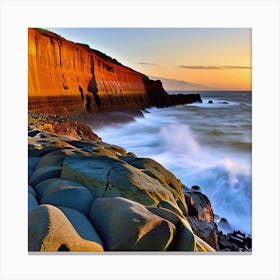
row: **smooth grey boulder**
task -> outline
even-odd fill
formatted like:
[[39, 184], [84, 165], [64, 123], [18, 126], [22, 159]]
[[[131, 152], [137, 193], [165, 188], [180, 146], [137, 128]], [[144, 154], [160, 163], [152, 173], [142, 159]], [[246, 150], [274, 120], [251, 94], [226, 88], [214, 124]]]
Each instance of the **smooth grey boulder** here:
[[41, 192], [40, 201], [41, 204], [51, 204], [57, 206], [62, 206], [74, 209], [83, 213], [87, 214], [91, 205], [93, 199], [92, 195], [88, 189], [82, 185], [74, 181], [61, 179], [57, 179], [48, 182], [45, 187], [44, 191]]
[[28, 186], [28, 192], [32, 194], [35, 198], [37, 198], [37, 194], [34, 188], [29, 185]]
[[195, 246], [195, 240], [193, 232], [191, 227], [189, 223], [186, 219], [181, 216], [180, 217], [177, 213], [165, 208], [159, 207], [147, 207], [148, 210], [153, 213], [160, 217], [161, 217], [169, 221], [173, 224], [175, 225], [176, 229], [174, 238], [168, 249], [170, 251], [193, 251]]
[[34, 186], [40, 183], [41, 182], [51, 178], [55, 178], [60, 177], [61, 169], [61, 167], [55, 166], [44, 166], [46, 167], [39, 168], [33, 173], [29, 181], [30, 186]]
[[47, 193], [49, 188], [52, 187], [51, 184], [51, 183], [56, 181], [60, 179], [61, 178], [52, 178], [45, 180], [41, 182], [34, 186], [34, 188], [38, 194], [38, 199], [39, 199], [44, 196], [45, 193]]
[[68, 149], [63, 149], [61, 150], [56, 150], [49, 153], [48, 153], [40, 158], [40, 160], [38, 163], [37, 168], [45, 167], [46, 166], [62, 166], [64, 159], [69, 155], [71, 155], [75, 154], [72, 150]]
[[61, 210], [71, 223], [79, 235], [83, 238], [87, 240], [93, 241], [99, 244], [103, 247], [103, 244], [101, 240], [93, 226], [85, 215], [73, 209], [64, 207], [57, 207]]
[[32, 210], [38, 206], [38, 202], [34, 195], [32, 193], [28, 192], [28, 213], [32, 211]]
[[28, 180], [31, 177], [35, 170], [41, 158], [42, 157], [28, 157]]
[[167, 249], [171, 243], [174, 235], [175, 227], [172, 223], [148, 211], [143, 205], [125, 198], [117, 197], [112, 198], [99, 198], [94, 201], [90, 210], [89, 218], [103, 241], [105, 250], [114, 251], [114, 250], [125, 251], [163, 251]]

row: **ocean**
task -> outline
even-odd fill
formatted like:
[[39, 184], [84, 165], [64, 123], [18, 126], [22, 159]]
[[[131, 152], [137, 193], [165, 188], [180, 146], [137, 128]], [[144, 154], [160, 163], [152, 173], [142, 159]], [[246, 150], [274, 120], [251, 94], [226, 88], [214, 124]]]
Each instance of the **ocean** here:
[[[156, 160], [173, 173], [184, 184], [189, 187], [196, 185], [200, 186], [201, 190], [210, 199], [217, 223], [222, 218], [226, 218], [232, 229], [241, 231], [247, 234], [252, 234], [252, 125], [252, 92], [236, 91], [223, 91], [211, 92], [202, 91], [198, 92], [201, 96], [203, 103], [198, 103], [165, 108], [148, 108], [143, 111], [144, 117], [136, 117], [135, 121], [127, 123], [117, 123], [93, 129], [105, 142], [121, 146], [134, 153], [139, 157], [147, 157]], [[179, 93], [189, 93], [191, 92], [173, 91], [168, 94]], [[226, 233], [226, 228], [220, 228]]]

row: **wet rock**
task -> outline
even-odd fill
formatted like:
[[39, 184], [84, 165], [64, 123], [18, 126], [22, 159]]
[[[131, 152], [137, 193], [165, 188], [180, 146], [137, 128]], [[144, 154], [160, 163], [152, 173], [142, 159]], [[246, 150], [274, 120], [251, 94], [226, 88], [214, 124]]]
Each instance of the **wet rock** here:
[[209, 99], [208, 104], [213, 104], [213, 102], [214, 101], [210, 100]]
[[201, 188], [199, 186], [195, 185], [191, 187], [191, 190], [195, 192], [201, 192]]
[[233, 229], [229, 223], [226, 218], [221, 218], [217, 224], [218, 225], [218, 229], [221, 231], [226, 234], [232, 232], [233, 230]]
[[184, 186], [184, 191], [187, 205], [188, 209], [188, 220], [195, 234], [203, 240], [212, 246], [215, 250], [219, 250], [218, 240], [217, 233], [217, 227], [214, 221], [214, 216], [212, 208], [210, 201], [206, 195], [202, 194], [199, 186], [194, 186], [190, 189]]
[[39, 132], [40, 134], [40, 131], [35, 129], [36, 130], [32, 130], [28, 131], [28, 136], [33, 137], [37, 135]]
[[200, 222], [196, 217], [192, 216], [190, 216], [189, 215], [188, 220], [190, 223], [192, 229], [195, 234], [210, 245], [212, 247], [216, 250], [219, 250], [218, 240], [217, 231], [217, 227], [214, 221], [209, 222], [200, 220]]
[[221, 233], [223, 232], [218, 232], [218, 240], [221, 251], [222, 250], [238, 251], [251, 252], [252, 250], [252, 239], [250, 235], [246, 236], [247, 235], [239, 231], [234, 231], [232, 232], [227, 234]]
[[200, 222], [200, 220], [209, 222], [213, 221], [214, 216], [210, 201], [207, 196], [198, 191], [197, 187], [195, 187], [195, 190], [184, 190], [186, 202], [187, 203], [188, 211], [189, 216], [195, 216]]

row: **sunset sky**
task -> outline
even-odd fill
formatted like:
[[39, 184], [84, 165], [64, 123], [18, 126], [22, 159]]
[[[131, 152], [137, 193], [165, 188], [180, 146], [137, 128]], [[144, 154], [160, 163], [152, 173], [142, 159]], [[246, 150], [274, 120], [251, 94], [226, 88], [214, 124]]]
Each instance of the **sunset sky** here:
[[185, 82], [198, 84], [197, 89], [201, 89], [199, 85], [205, 86], [215, 90], [251, 90], [251, 29], [247, 28], [47, 28], [47, 29], [56, 33], [71, 41], [89, 44], [91, 48], [97, 49], [116, 59], [123, 64], [149, 76], [185, 81]]

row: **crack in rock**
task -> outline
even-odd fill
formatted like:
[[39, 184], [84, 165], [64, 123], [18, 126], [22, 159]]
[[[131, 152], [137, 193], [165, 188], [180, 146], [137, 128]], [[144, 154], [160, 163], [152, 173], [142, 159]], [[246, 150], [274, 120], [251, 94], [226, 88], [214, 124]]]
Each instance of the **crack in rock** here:
[[106, 176], [107, 180], [107, 181], [103, 195], [103, 197], [104, 197], [107, 190], [110, 184], [109, 177], [112, 170], [116, 168], [115, 167], [111, 167], [108, 172]]

